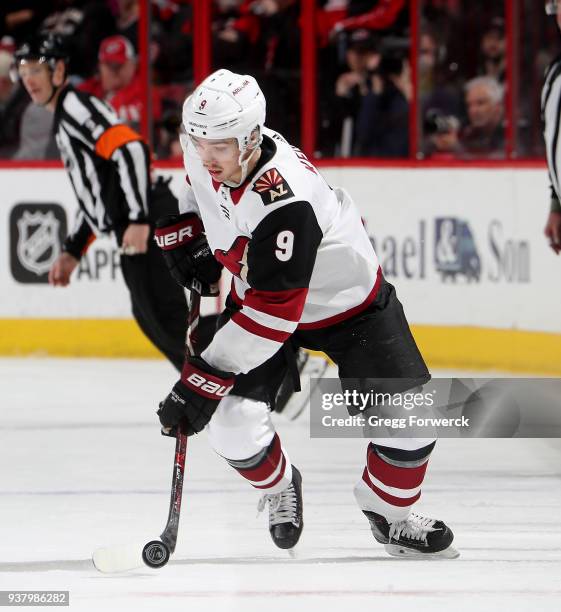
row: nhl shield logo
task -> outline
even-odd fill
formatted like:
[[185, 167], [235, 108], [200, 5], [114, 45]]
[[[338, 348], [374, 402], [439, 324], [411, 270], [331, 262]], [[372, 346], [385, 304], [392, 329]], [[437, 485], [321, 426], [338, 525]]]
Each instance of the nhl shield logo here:
[[62, 240], [66, 232], [66, 215], [61, 206], [56, 204], [21, 204], [14, 207], [11, 214], [10, 232], [11, 236], [11, 267], [13, 276], [17, 281], [25, 283], [38, 283], [47, 282], [48, 273], [50, 268], [60, 253]]
[[284, 178], [276, 168], [272, 168], [259, 177], [254, 183], [253, 190], [260, 195], [264, 205], [272, 204], [289, 198], [294, 197], [294, 193]]
[[58, 239], [59, 222], [54, 216], [52, 210], [46, 213], [25, 211], [22, 216], [17, 222], [18, 233], [17, 252], [20, 263], [26, 268], [39, 276], [48, 272], [52, 264], [60, 252], [60, 245]]

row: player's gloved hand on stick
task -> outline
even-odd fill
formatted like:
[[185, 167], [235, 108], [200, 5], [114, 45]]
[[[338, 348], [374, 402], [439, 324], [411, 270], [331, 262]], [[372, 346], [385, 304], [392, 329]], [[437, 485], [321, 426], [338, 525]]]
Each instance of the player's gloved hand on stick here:
[[177, 215], [169, 215], [161, 218], [156, 222], [155, 239], [158, 245], [162, 250], [163, 256], [171, 275], [181, 286], [190, 289], [194, 278], [202, 284], [201, 295], [218, 295], [218, 289], [217, 284], [221, 276], [222, 266], [214, 257], [206, 239], [201, 221], [195, 213], [184, 213]]
[[166, 398], [159, 405], [158, 415], [162, 426], [162, 434], [175, 437], [177, 433], [177, 428], [180, 424], [183, 431], [189, 436], [199, 432], [208, 424], [222, 398], [228, 394], [234, 385], [234, 374], [213, 368], [200, 357], [187, 357], [180, 378]]

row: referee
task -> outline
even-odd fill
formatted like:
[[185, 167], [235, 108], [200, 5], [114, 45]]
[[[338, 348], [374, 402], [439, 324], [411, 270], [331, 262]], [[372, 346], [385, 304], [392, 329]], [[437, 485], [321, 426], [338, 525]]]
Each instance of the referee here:
[[187, 306], [184, 292], [170, 276], [159, 249], [152, 240], [152, 230], [156, 219], [163, 215], [177, 213], [177, 201], [163, 178], [151, 183], [149, 149], [139, 134], [120, 121], [111, 107], [92, 95], [78, 91], [67, 82], [67, 57], [62, 40], [58, 36], [49, 35], [24, 43], [15, 53], [16, 69], [33, 102], [54, 113], [54, 129], [57, 144], [78, 201], [80, 210], [75, 227], [65, 241], [62, 252], [49, 271], [49, 282], [55, 286], [68, 286], [71, 274], [97, 234], [113, 233], [122, 252], [121, 267], [131, 298], [133, 315], [147, 337], [180, 371], [183, 364]]
[[[551, 190], [551, 204], [549, 214], [544, 232], [551, 248], [558, 255], [561, 251], [561, 132], [560, 128], [561, 116], [561, 56], [558, 56], [551, 64], [547, 70], [542, 95], [542, 116], [544, 123], [544, 135]], [[561, 30], [561, 2], [548, 0], [545, 4], [546, 13], [556, 17], [557, 25]]]

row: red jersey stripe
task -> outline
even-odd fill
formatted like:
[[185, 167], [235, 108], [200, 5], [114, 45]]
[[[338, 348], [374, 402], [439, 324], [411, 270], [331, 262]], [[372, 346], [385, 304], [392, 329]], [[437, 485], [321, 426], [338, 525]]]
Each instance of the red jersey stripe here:
[[245, 294], [243, 302], [247, 306], [264, 313], [279, 318], [294, 322], [298, 322], [301, 316], [305, 303], [308, 292], [308, 288], [300, 288], [277, 291], [269, 291], [257, 290], [250, 288]]
[[237, 312], [232, 315], [231, 320], [247, 331], [260, 337], [278, 342], [283, 344], [291, 335], [291, 333], [277, 330], [264, 326], [254, 321], [241, 312]]
[[301, 323], [297, 326], [299, 330], [309, 330], [322, 328], [330, 326], [348, 319], [364, 310], [373, 303], [377, 295], [382, 279], [382, 271], [380, 266], [378, 269], [375, 283], [371, 291], [365, 300], [360, 304], [346, 311], [319, 321], [317, 321], [306, 323]]

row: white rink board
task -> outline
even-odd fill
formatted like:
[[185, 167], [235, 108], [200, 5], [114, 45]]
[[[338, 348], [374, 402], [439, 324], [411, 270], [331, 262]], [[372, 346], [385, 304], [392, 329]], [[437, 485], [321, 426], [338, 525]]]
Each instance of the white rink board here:
[[[546, 170], [496, 169], [403, 169], [381, 170], [344, 168], [323, 171], [329, 182], [346, 187], [358, 204], [366, 220], [369, 233], [374, 237], [376, 249], [386, 277], [396, 285], [410, 322], [417, 324], [461, 325], [556, 332], [561, 331], [559, 308], [561, 301], [561, 285], [550, 280], [559, 273], [560, 262], [548, 247], [543, 234], [549, 203], [547, 176]], [[454, 279], [443, 280], [437, 262], [436, 222], [443, 218], [467, 223], [481, 266], [479, 280], [470, 282], [460, 268]]]
[[[560, 311], [561, 285], [550, 280], [559, 273], [559, 262], [548, 248], [542, 232], [549, 204], [546, 169], [380, 169], [347, 167], [321, 169], [330, 184], [346, 187], [359, 206], [375, 243], [386, 277], [397, 286], [411, 324], [464, 325], [561, 333]], [[43, 284], [23, 284], [15, 281], [10, 270], [9, 257], [0, 259], [0, 318], [130, 318], [128, 297], [121, 279], [113, 240], [105, 239], [94, 242], [88, 254], [85, 269], [68, 290], [55, 290]], [[64, 170], [43, 169], [39, 170], [0, 170], [3, 197], [0, 206], [0, 236], [9, 243], [9, 217], [13, 206], [22, 202], [58, 202], [64, 209], [71, 225], [76, 204]], [[437, 225], [440, 219], [441, 226], [467, 232], [468, 240], [450, 232], [437, 244]], [[467, 280], [468, 262], [475, 254], [479, 262], [478, 279]], [[183, 181], [183, 173], [179, 170], [161, 171], [166, 176], [173, 175], [173, 187], [177, 192]], [[442, 261], [451, 271], [447, 280], [442, 280]]]

